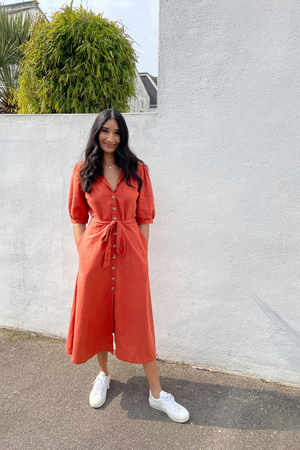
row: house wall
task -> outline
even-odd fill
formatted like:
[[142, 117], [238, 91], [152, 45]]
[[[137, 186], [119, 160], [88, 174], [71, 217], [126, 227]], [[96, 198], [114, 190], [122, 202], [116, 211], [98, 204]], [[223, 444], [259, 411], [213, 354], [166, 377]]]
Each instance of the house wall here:
[[10, 11], [9, 10], [10, 14], [14, 17], [17, 17], [18, 15], [23, 14], [25, 17], [27, 14], [33, 18], [40, 13], [34, 8], [26, 8], [28, 9], [20, 10], [19, 10], [15, 12], [14, 10]]
[[[160, 5], [158, 114], [126, 114], [132, 147], [149, 166], [156, 203], [156, 218], [150, 227], [149, 265], [158, 357], [300, 386], [300, 311], [298, 306], [300, 266], [299, 105], [299, 31], [300, 4], [294, 0], [288, 2], [236, 2], [163, 0]], [[0, 165], [1, 177], [0, 208], [2, 231], [0, 235], [1, 265], [0, 325], [66, 336], [77, 267], [77, 256], [67, 209], [67, 197], [72, 167], [87, 139], [94, 115], [7, 116], [1, 115], [0, 120]]]
[[[131, 113], [136, 112], [149, 112], [150, 110], [150, 98], [140, 77], [137, 71], [135, 81], [136, 95], [130, 99], [129, 103], [130, 111]], [[140, 101], [143, 101], [143, 108], [141, 111], [140, 105]]]

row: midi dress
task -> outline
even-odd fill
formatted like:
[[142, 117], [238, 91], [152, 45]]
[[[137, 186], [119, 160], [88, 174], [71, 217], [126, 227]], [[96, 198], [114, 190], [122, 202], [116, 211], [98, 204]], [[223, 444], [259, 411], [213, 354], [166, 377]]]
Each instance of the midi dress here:
[[138, 193], [138, 181], [130, 176], [131, 187], [123, 179], [124, 173], [121, 168], [114, 192], [105, 176], [98, 177], [92, 186], [91, 194], [82, 191], [79, 174], [83, 162], [75, 165], [71, 177], [68, 205], [71, 223], [89, 224], [77, 244], [79, 263], [76, 280], [65, 352], [72, 355], [72, 363], [82, 364], [101, 351], [107, 351], [114, 354], [113, 338], [115, 342], [115, 356], [122, 361], [139, 364], [149, 362], [156, 358], [155, 338], [149, 279], [148, 256], [148, 243], [138, 225], [154, 223], [155, 211], [153, 192], [148, 170], [145, 164], [138, 161], [137, 173], [142, 180], [142, 187]]

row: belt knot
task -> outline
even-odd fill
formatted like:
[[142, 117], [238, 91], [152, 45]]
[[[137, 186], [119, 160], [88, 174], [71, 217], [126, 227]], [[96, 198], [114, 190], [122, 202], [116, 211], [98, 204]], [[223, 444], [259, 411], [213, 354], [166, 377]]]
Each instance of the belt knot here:
[[103, 221], [93, 218], [93, 221], [102, 225], [106, 225], [104, 229], [103, 228], [103, 233], [101, 237], [101, 241], [106, 243], [105, 256], [104, 254], [103, 269], [109, 266], [111, 258], [111, 241], [112, 230], [115, 224], [117, 228], [116, 251], [119, 256], [125, 256], [127, 249], [126, 237], [124, 231], [124, 227], [123, 223], [137, 223], [135, 218], [123, 221], [119, 220], [113, 220], [109, 222], [107, 221]]

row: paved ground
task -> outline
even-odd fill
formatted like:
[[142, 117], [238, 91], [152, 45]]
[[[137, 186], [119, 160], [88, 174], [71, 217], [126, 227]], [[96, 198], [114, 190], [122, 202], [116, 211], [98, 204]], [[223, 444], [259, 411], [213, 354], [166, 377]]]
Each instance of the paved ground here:
[[28, 333], [21, 333], [0, 329], [0, 365], [1, 369], [0, 402], [0, 450], [145, 450], [149, 449], [246, 450], [300, 450], [300, 389], [289, 388], [266, 382], [197, 369], [188, 366], [163, 362], [158, 362], [163, 389], [174, 394], [176, 399], [190, 410], [191, 418], [187, 424], [175, 424], [163, 413], [148, 407], [148, 385], [141, 366], [121, 362], [110, 356], [111, 387], [105, 405], [97, 411], [89, 406], [88, 397], [98, 370], [95, 357], [84, 365], [72, 365], [69, 356], [64, 353], [65, 341], [46, 338]]

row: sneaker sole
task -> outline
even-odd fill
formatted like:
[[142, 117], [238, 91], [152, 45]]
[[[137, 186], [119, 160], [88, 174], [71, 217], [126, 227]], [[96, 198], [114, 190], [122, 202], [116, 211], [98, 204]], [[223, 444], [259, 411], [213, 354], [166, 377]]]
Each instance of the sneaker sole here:
[[157, 407], [153, 405], [149, 402], [149, 404], [152, 408], [160, 411], [164, 413], [172, 420], [179, 423], [184, 423], [188, 421], [190, 417], [189, 415], [187, 418], [183, 418], [181, 419], [172, 417], [171, 415]]

